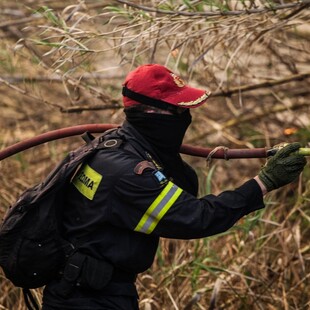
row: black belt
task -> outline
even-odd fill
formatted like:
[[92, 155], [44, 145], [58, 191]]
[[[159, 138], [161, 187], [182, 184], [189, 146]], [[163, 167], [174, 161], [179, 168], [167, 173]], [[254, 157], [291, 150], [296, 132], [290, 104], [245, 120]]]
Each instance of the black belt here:
[[137, 275], [133, 273], [130, 273], [120, 269], [114, 268], [113, 274], [111, 280], [111, 282], [120, 282], [129, 283], [133, 283], [136, 281]]
[[[59, 282], [63, 296], [68, 296], [76, 286], [85, 289], [100, 290], [104, 290], [105, 286], [111, 283], [121, 283], [132, 284], [135, 282], [137, 275], [114, 267], [109, 263], [103, 260], [98, 260], [94, 258], [78, 252], [77, 252], [70, 256], [66, 264], [62, 275]], [[89, 279], [86, 277], [92, 275]]]

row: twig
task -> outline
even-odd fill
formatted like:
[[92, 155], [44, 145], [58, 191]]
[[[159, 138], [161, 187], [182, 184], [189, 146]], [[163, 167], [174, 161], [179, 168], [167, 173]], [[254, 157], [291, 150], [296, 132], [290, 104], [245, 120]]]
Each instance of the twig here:
[[274, 86], [284, 84], [290, 82], [299, 80], [303, 80], [310, 77], [310, 72], [306, 72], [304, 73], [298, 74], [287, 77], [282, 79], [271, 81], [266, 81], [258, 84], [246, 85], [235, 87], [228, 90], [215, 92], [211, 95], [214, 97], [223, 96], [230, 96], [233, 94], [243, 92], [260, 89], [261, 88], [273, 87]]
[[295, 16], [304, 9], [308, 7], [309, 5], [309, 3], [305, 3], [298, 8], [292, 12], [285, 16], [280, 19], [289, 19]]
[[310, 0], [305, 0], [292, 3], [282, 4], [271, 7], [258, 8], [233, 11], [221, 11], [195, 12], [173, 11], [163, 10], [136, 4], [129, 1], [123, 0], [116, 0], [117, 2], [128, 5], [128, 6], [145, 11], [150, 12], [161, 14], [171, 15], [192, 16], [201, 16], [208, 17], [217, 16], [225, 16], [238, 15], [253, 14], [270, 12], [274, 12], [278, 10], [295, 8], [302, 5], [304, 9], [310, 4]]
[[[32, 78], [28, 77], [7, 77], [7, 79], [2, 79], [0, 80], [5, 81], [6, 85], [11, 85], [11, 89], [12, 87], [11, 83], [26, 82], [40, 81], [44, 82], [46, 81], [61, 82], [66, 81], [73, 86], [87, 88], [90, 93], [94, 94], [104, 102], [109, 102], [112, 104], [110, 105], [78, 106], [70, 107], [67, 108], [61, 107], [61, 112], [72, 113], [76, 113], [84, 111], [91, 111], [113, 109], [119, 109], [123, 107], [119, 104], [117, 99], [112, 98], [106, 94], [93, 87], [89, 86], [82, 85], [81, 81], [75, 78], [67, 77], [61, 77], [56, 75], [49, 77], [36, 77]], [[287, 83], [293, 81], [298, 80], [302, 80], [310, 77], [310, 72], [305, 72], [307, 73], [298, 74], [278, 80], [274, 81], [266, 81], [262, 83], [257, 84], [240, 86], [224, 91], [218, 91], [212, 94], [213, 97], [229, 97], [234, 94], [258, 89], [270, 87]], [[83, 76], [84, 79], [93, 78], [94, 76], [92, 74]], [[112, 78], [109, 76], [95, 76], [95, 78]], [[235, 121], [236, 122], [240, 121], [240, 119], [236, 119], [232, 124], [233, 126]], [[255, 115], [254, 118], [264, 116], [265, 114], [261, 116]], [[250, 120], [245, 117], [244, 116], [244, 120]], [[119, 78], [116, 75], [115, 78]]]
[[[63, 83], [64, 79], [64, 78], [57, 74], [52, 74], [48, 76], [33, 76], [11, 75], [13, 76], [7, 75], [2, 75], [2, 78], [6, 80], [8, 82], [13, 84], [24, 83], [32, 83], [37, 82], [35, 83], [46, 82]], [[111, 74], [89, 73], [84, 73], [84, 74], [80, 76], [76, 76], [72, 77], [72, 79], [77, 80], [90, 80], [94, 79], [99, 80], [107, 80], [109, 81], [113, 79], [123, 79], [125, 78], [124, 74]]]
[[80, 113], [84, 111], [94, 111], [103, 110], [116, 109], [120, 109], [124, 107], [118, 103], [120, 102], [117, 100], [112, 100], [111, 98], [110, 102], [113, 104], [109, 105], [100, 105], [82, 106], [75, 106], [61, 109], [61, 112], [66, 113]]
[[[15, 37], [21, 40], [23, 40], [23, 42], [26, 48], [27, 48], [39, 59], [41, 64], [47, 69], [51, 68], [52, 63], [50, 59], [46, 57], [45, 56], [43, 61], [43, 57], [36, 47], [28, 41], [26, 39], [23, 35], [17, 28], [13, 27], [8, 27], [8, 28]], [[86, 90], [91, 94], [96, 96], [96, 97], [101, 99], [106, 102], [107, 101], [112, 101], [112, 99], [108, 95], [97, 89], [96, 88], [85, 84], [79, 80], [75, 80], [74, 78], [63, 76], [62, 79], [63, 83], [65, 81], [73, 86], [82, 88], [82, 89]]]
[[64, 108], [60, 105], [55, 103], [52, 103], [48, 101], [43, 98], [38, 97], [34, 95], [30, 92], [24, 89], [22, 89], [16, 86], [11, 84], [5, 80], [0, 77], [0, 83], [2, 83], [7, 86], [16, 91], [30, 98], [48, 105], [59, 108], [61, 110]]
[[286, 56], [288, 55], [282, 56], [280, 50], [277, 48], [271, 43], [268, 46], [268, 47], [273, 54], [279, 59], [279, 61], [283, 63], [291, 73], [296, 74], [298, 74], [299, 73], [296, 67], [296, 65], [292, 59], [293, 58]]
[[43, 18], [39, 16], [32, 16], [30, 17], [20, 18], [18, 19], [7, 21], [0, 23], [0, 29], [9, 27], [14, 26], [16, 26], [24, 24], [31, 22], [37, 21]]
[[288, 107], [281, 105], [277, 105], [273, 107], [269, 110], [264, 110], [258, 113], [254, 114], [246, 115], [242, 117], [238, 118], [234, 118], [229, 120], [223, 124], [221, 124], [217, 123], [215, 128], [212, 129], [208, 131], [202, 133], [189, 140], [188, 143], [192, 143], [198, 140], [205, 139], [206, 136], [216, 132], [219, 131], [238, 125], [238, 126], [242, 123], [249, 122], [254, 120], [256, 121], [268, 115], [285, 111], [287, 111], [289, 107], [290, 111], [291, 110], [296, 110], [309, 106], [309, 102], [305, 102], [297, 104]]
[[197, 304], [200, 300], [201, 299], [201, 295], [198, 291], [198, 293], [195, 293], [194, 295], [184, 308], [183, 310], [192, 310], [192, 307]]
[[[106, 110], [109, 109], [119, 109], [123, 107], [120, 105], [118, 100], [110, 98], [109, 96], [100, 92], [94, 88], [89, 86], [88, 87], [90, 93], [94, 93], [99, 96], [96, 97], [102, 100], [102, 101], [111, 103], [113, 105], [105, 105], [83, 106], [78, 106], [70, 107], [66, 108], [61, 105], [53, 103], [50, 102], [42, 98], [40, 98], [34, 95], [26, 90], [13, 85], [6, 80], [0, 77], [0, 83], [2, 83], [14, 90], [26, 96], [49, 105], [52, 106], [59, 108], [61, 112], [66, 113], [78, 113], [84, 111]], [[68, 80], [73, 86], [77, 82], [72, 79], [68, 79]]]
[[14, 26], [9, 26], [11, 27], [7, 27], [8, 31], [17, 39], [21, 42], [23, 42], [23, 45], [33, 54], [40, 60], [40, 64], [46, 68], [49, 68], [51, 65], [51, 61], [47, 58], [45, 56], [44, 60], [43, 57], [40, 51], [27, 40], [24, 35], [18, 28]]

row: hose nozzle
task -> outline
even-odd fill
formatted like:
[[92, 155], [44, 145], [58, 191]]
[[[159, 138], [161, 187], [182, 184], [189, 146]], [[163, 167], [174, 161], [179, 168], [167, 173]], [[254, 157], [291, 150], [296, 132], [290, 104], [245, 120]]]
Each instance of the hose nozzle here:
[[[267, 156], [267, 157], [272, 156], [274, 156], [278, 151], [290, 143], [281, 143], [274, 146], [266, 152]], [[305, 156], [310, 156], [310, 148], [300, 148], [294, 153], [299, 154]]]

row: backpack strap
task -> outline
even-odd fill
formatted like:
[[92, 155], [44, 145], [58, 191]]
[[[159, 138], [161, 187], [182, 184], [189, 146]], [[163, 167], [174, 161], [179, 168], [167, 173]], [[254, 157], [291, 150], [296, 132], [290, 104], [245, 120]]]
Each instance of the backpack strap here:
[[114, 135], [112, 134], [116, 132], [117, 128], [113, 128], [106, 131], [100, 136], [95, 139], [98, 139], [98, 144], [96, 147], [97, 150], [100, 150], [110, 148], [118, 148], [125, 140], [124, 138], [114, 134]]
[[86, 132], [81, 135], [83, 136], [81, 136], [84, 141], [88, 144], [95, 139], [95, 135], [94, 137], [90, 132], [86, 131]]

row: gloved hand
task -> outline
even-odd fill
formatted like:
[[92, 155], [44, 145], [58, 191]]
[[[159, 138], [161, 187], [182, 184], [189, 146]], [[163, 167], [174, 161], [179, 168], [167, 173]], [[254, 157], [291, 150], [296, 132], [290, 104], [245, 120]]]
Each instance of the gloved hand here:
[[294, 154], [301, 146], [299, 142], [295, 142], [287, 145], [278, 151], [273, 157], [268, 160], [266, 164], [261, 170], [258, 175], [259, 178], [265, 186], [268, 192], [290, 183], [295, 180], [302, 171], [307, 162], [304, 156], [298, 154]]

